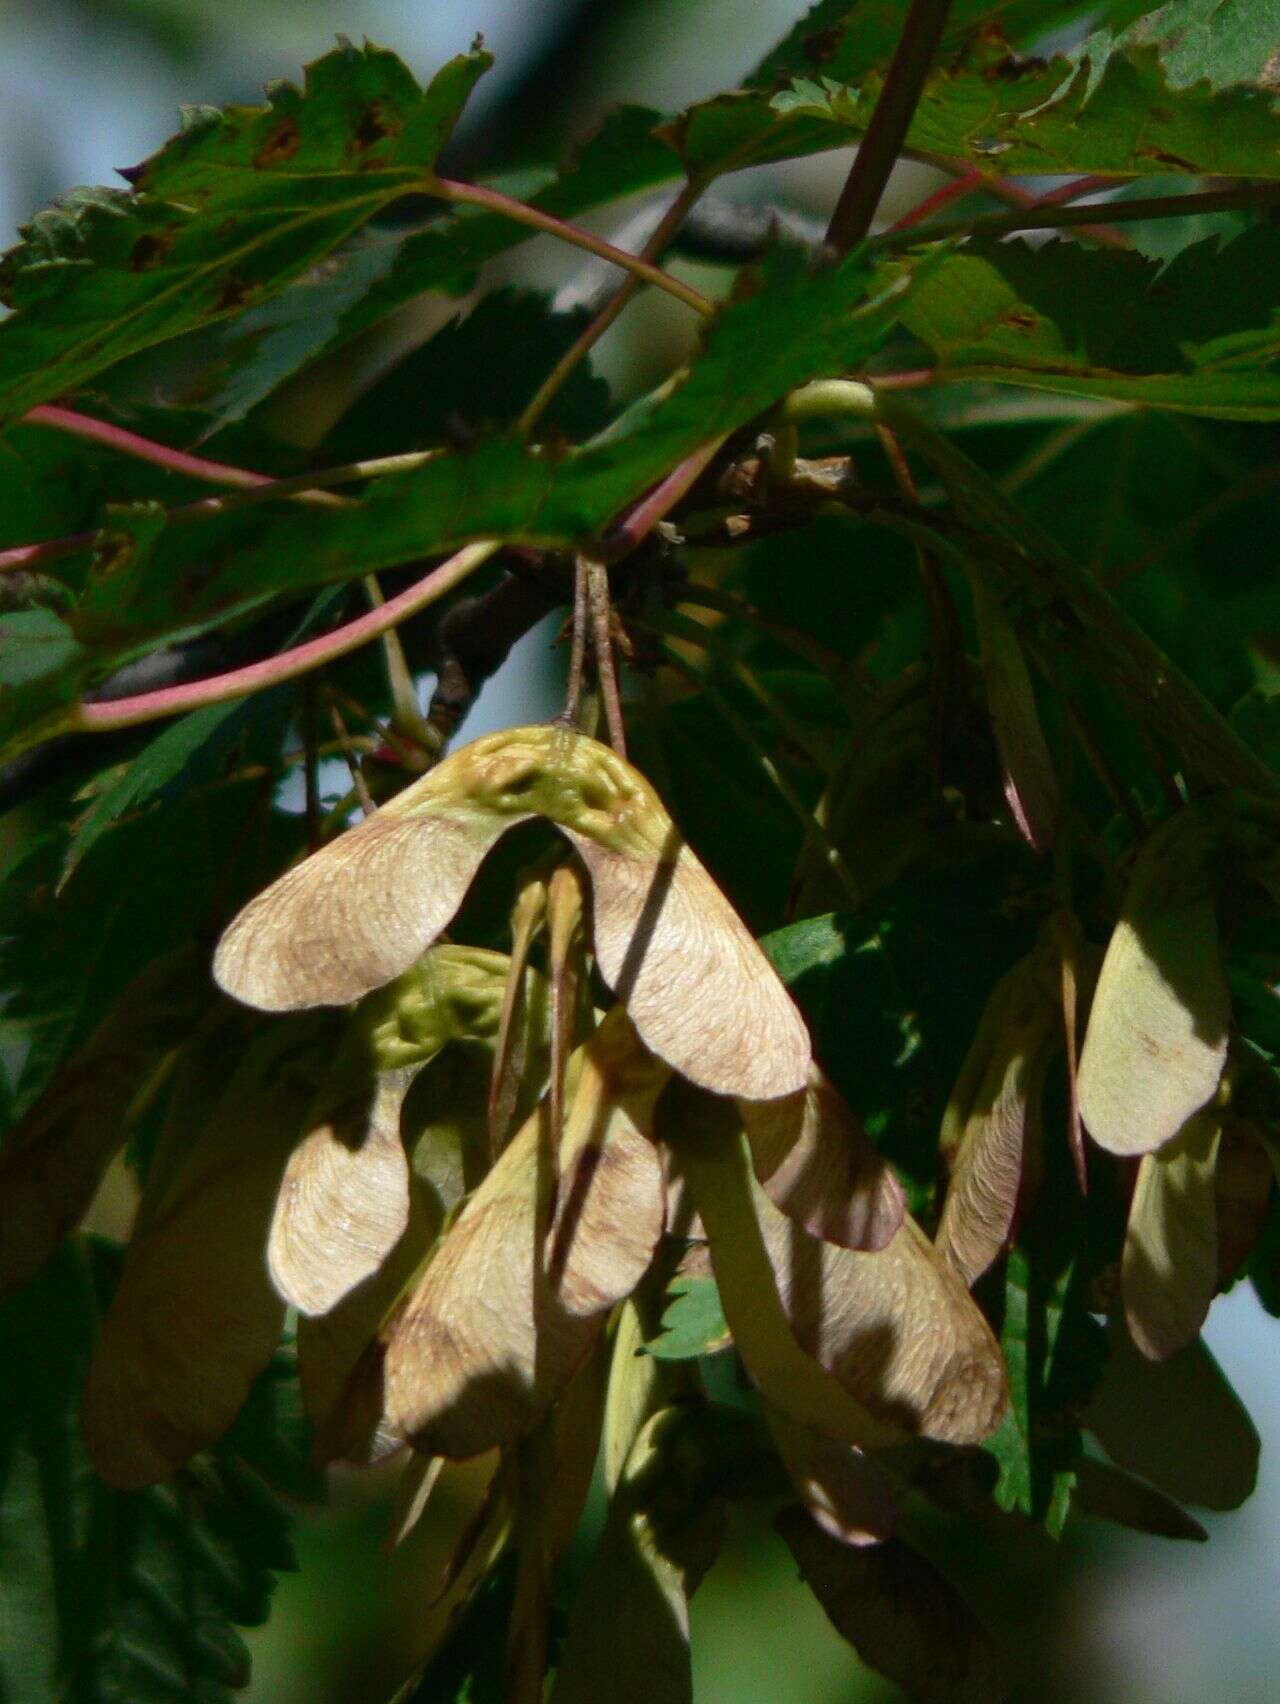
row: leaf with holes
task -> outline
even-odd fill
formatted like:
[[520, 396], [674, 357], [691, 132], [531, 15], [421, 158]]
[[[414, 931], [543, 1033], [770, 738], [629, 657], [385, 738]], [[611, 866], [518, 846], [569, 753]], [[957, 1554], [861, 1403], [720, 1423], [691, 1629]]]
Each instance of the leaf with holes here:
[[24, 240], [0, 262], [0, 297], [13, 311], [0, 329], [0, 421], [13, 421], [34, 405], [79, 385], [128, 354], [239, 312], [278, 292], [384, 207], [409, 191], [429, 189], [435, 160], [476, 80], [491, 62], [483, 51], [461, 56], [446, 65], [424, 90], [394, 55], [371, 46], [357, 49], [347, 44], [311, 65], [303, 91], [288, 83], [274, 85], [268, 107], [188, 108], [183, 131], [129, 175], [130, 190], [77, 190], [25, 226]]

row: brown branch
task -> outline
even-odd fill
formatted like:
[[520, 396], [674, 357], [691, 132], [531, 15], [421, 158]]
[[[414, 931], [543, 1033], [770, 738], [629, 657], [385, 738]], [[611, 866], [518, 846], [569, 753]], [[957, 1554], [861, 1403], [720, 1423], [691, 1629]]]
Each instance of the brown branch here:
[[[925, 240], [938, 241], [957, 236], [998, 238], [1024, 230], [1070, 228], [1088, 226], [1097, 219], [1098, 207], [1035, 203], [1023, 211], [942, 222], [924, 232], [886, 232], [870, 240], [874, 249], [892, 251]], [[1106, 216], [1109, 223], [1276, 206], [1280, 201], [1280, 185], [1271, 183], [1239, 186], [1231, 189], [1106, 203]]]
[[950, 12], [950, 0], [913, 0], [878, 100], [827, 229], [827, 242], [840, 253], [848, 252], [866, 237], [893, 167], [899, 157], [936, 54]]

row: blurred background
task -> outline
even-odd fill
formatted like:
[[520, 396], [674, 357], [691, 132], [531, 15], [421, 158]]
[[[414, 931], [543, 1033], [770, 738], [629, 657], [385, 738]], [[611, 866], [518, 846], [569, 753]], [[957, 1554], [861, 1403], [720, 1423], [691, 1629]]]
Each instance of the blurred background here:
[[[455, 175], [503, 170], [556, 155], [622, 98], [670, 109], [734, 84], [800, 12], [801, 0], [423, 0], [0, 0], [0, 222], [7, 247], [15, 226], [73, 184], [118, 183], [114, 169], [144, 159], [173, 131], [180, 103], [258, 102], [267, 80], [295, 77], [341, 33], [395, 49], [422, 78], [482, 32], [498, 63], [481, 84], [449, 162]], [[1263, 1432], [1260, 1488], [1239, 1514], [1206, 1519], [1211, 1543], [1200, 1548], [1077, 1526], [1064, 1544], [1029, 1543], [1015, 1584], [993, 1598], [980, 1555], [971, 1559], [972, 1586], [990, 1617], [1013, 1631], [1022, 1667], [1018, 1698], [1090, 1704], [1261, 1704], [1278, 1696], [1275, 1604], [1280, 1593], [1280, 1451], [1280, 1382], [1274, 1375], [1275, 1331], [1244, 1284], [1215, 1306], [1206, 1337]], [[392, 1482], [373, 1474], [338, 1479], [327, 1510], [299, 1512], [300, 1574], [284, 1580], [270, 1625], [250, 1636], [256, 1657], [250, 1704], [382, 1704], [430, 1625], [427, 1605], [438, 1569], [431, 1520], [394, 1555], [386, 1547]], [[899, 1696], [865, 1671], [827, 1624], [770, 1530], [739, 1523], [723, 1557], [692, 1605], [697, 1704], [834, 1704]], [[600, 352], [599, 367], [624, 395], [677, 361], [688, 320], [652, 294], [633, 309]], [[548, 633], [530, 634], [472, 712], [469, 733], [550, 713], [555, 691]], [[730, 189], [825, 215], [848, 164], [835, 154], [760, 177], [745, 173]], [[557, 289], [582, 269], [543, 238], [517, 250], [485, 284], [504, 278]], [[301, 392], [281, 429], [302, 439], [318, 435], [341, 401]], [[401, 348], [457, 312], [459, 302], [417, 304], [394, 331]], [[441, 1486], [442, 1514], [478, 1495], [476, 1473], [460, 1469]], [[906, 167], [891, 193], [907, 205], [930, 186], [924, 168]]]

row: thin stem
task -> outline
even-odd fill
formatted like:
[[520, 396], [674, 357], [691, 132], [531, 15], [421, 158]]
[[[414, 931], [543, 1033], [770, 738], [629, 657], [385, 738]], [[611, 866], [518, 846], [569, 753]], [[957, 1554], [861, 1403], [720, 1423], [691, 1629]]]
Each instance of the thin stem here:
[[1147, 834], [1146, 824], [1128, 789], [1110, 761], [1089, 716], [1076, 700], [1064, 698], [1065, 708], [1070, 724], [1087, 761], [1118, 811], [1125, 819], [1136, 841], [1140, 844]]
[[889, 231], [896, 232], [914, 227], [957, 200], [987, 187], [988, 179], [975, 167], [969, 167], [963, 174], [942, 185], [923, 199], [889, 227]]
[[[939, 241], [955, 236], [999, 237], [1025, 230], [1087, 226], [1097, 215], [1096, 207], [1032, 206], [1023, 211], [942, 222], [923, 233], [885, 233], [870, 240], [874, 249], [892, 251], [922, 240]], [[1107, 219], [1112, 223], [1273, 206], [1280, 202], [1280, 184], [1259, 184], [1218, 191], [1198, 192], [1184, 195], [1136, 199], [1106, 204]]]
[[356, 753], [355, 746], [339, 707], [336, 695], [331, 695], [329, 707], [332, 722], [339, 738], [352, 782], [352, 789], [366, 817], [374, 815], [377, 808], [370, 793], [360, 760]]
[[[643, 280], [632, 271], [614, 295], [589, 322], [572, 345], [558, 360], [518, 419], [516, 430], [525, 436], [530, 432], [579, 363], [614, 322], [640, 289]], [[672, 202], [662, 220], [640, 252], [638, 258], [648, 264], [656, 263], [684, 221], [703, 188], [702, 183], [690, 180]]]
[[1116, 187], [1117, 179], [1099, 174], [1078, 177], [1056, 188], [1034, 197], [1032, 204], [1040, 207], [1064, 204], [1077, 201], [1087, 195], [1095, 194]]
[[591, 620], [596, 676], [601, 695], [610, 744], [620, 757], [627, 758], [625, 730], [611, 631], [611, 604], [607, 570], [602, 562], [588, 557], [586, 571], [586, 591]]
[[826, 776], [831, 766], [827, 755], [804, 727], [763, 683], [753, 669], [743, 661], [715, 630], [669, 609], [651, 619], [651, 624], [658, 632], [699, 648], [723, 669], [734, 676], [755, 699], [764, 712], [798, 751], [803, 752], [818, 772]]
[[[38, 405], [24, 416], [23, 424], [45, 426], [101, 444], [113, 450], [190, 478], [237, 488], [254, 489], [278, 483], [271, 476], [181, 451], [126, 429], [58, 405]], [[293, 494], [299, 500], [332, 506], [338, 501], [328, 494], [307, 490]]]
[[[959, 700], [964, 667], [963, 640], [959, 620], [936, 553], [918, 538], [914, 546], [926, 607], [928, 623], [929, 691], [929, 736], [931, 769], [935, 787], [942, 788], [944, 773], [944, 749], [949, 733], [953, 710]], [[919, 491], [909, 463], [895, 432], [887, 425], [876, 424], [875, 431], [888, 460], [894, 480], [905, 499], [917, 508], [921, 507]]]
[[319, 752], [318, 723], [318, 702], [315, 679], [311, 678], [304, 681], [302, 691], [304, 754], [305, 813], [309, 851], [314, 852], [320, 844], [320, 823], [321, 817], [318, 770]]
[[[432, 757], [438, 754], [440, 743], [424, 717], [418, 701], [415, 682], [398, 633], [393, 627], [381, 636], [392, 707], [391, 724], [404, 740], [420, 747]], [[375, 574], [364, 576], [364, 586], [372, 609], [379, 609], [385, 604], [385, 599]]]
[[714, 311], [712, 303], [700, 292], [657, 267], [576, 226], [489, 188], [439, 178], [434, 182], [432, 192], [451, 202], [480, 206], [557, 237], [618, 266], [643, 281], [655, 285], [701, 314], [709, 315]]
[[875, 390], [894, 390], [923, 388], [936, 383], [939, 376], [935, 369], [915, 369], [881, 374], [865, 374], [866, 382]]
[[[271, 500], [291, 498], [306, 492], [318, 492], [330, 486], [414, 471], [448, 452], [442, 447], [343, 464], [243, 488], [168, 509], [165, 516], [167, 524], [216, 516]], [[53, 561], [92, 546], [97, 536], [96, 530], [0, 551], [0, 571], [29, 568]]]
[[842, 687], [852, 672], [850, 663], [831, 647], [796, 628], [767, 616], [746, 600], [723, 588], [693, 582], [681, 586], [677, 602], [711, 609], [745, 622], [802, 657]]
[[878, 100], [831, 219], [826, 241], [843, 254], [865, 239], [891, 172], [901, 150], [943, 34], [950, 8], [950, 0], [913, 0]]
[[[1090, 176], [1079, 178], [1057, 189], [1038, 195], [1006, 179], [993, 178], [986, 180], [989, 194], [1015, 208], [1050, 205], [1076, 199], [1083, 195], [1132, 181], [1129, 177]], [[1126, 249], [1131, 246], [1127, 237], [1107, 224], [1090, 224], [1081, 227], [1082, 233], [1103, 246]], [[955, 158], [939, 158], [919, 155], [925, 162], [953, 172], [963, 178], [972, 168], [966, 160]]]
[[816, 844], [848, 895], [855, 908], [863, 903], [863, 896], [825, 826], [809, 808], [777, 766], [746, 720], [727, 699], [712, 686], [705, 672], [694, 668], [664, 639], [661, 648], [667, 664], [700, 691], [760, 766], [768, 780]]
[[[1028, 650], [1051, 680], [1055, 661], [1063, 653], [1127, 697], [1203, 779], [1245, 787], [1274, 798], [1280, 790], [1275, 776], [1196, 687], [1117, 603], [1061, 547], [1051, 533], [1013, 504], [1004, 491], [949, 439], [900, 401], [885, 401], [889, 422], [933, 464], [950, 488], [958, 512], [984, 535], [982, 553], [995, 587]], [[1000, 547], [1000, 539], [1012, 539], [1014, 548]]]
[[571, 633], [571, 644], [563, 719], [567, 725], [573, 726], [577, 724], [582, 690], [588, 616], [587, 581], [587, 559], [579, 554], [575, 562], [574, 587]]
[[601, 556], [606, 561], [616, 561], [634, 549], [692, 487], [711, 462], [728, 435], [724, 434], [702, 446], [680, 463], [642, 498], [602, 541]]
[[297, 677], [353, 651], [434, 602], [468, 576], [500, 548], [500, 540], [484, 540], [466, 546], [393, 599], [341, 627], [269, 659], [199, 681], [187, 682], [152, 692], [101, 702], [87, 702], [76, 705], [66, 726], [73, 731], [101, 732], [137, 725], [213, 703], [225, 702]]

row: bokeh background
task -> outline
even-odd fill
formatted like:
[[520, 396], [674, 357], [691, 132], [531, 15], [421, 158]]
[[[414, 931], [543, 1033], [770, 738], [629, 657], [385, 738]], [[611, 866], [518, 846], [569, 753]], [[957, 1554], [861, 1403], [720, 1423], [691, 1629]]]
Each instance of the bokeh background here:
[[[267, 80], [295, 76], [341, 34], [394, 48], [421, 77], [481, 33], [497, 56], [458, 138], [451, 169], [475, 174], [557, 154], [621, 98], [670, 109], [732, 84], [795, 18], [800, 0], [299, 0], [0, 0], [0, 244], [29, 215], [70, 185], [118, 182], [114, 170], [147, 156], [172, 132], [180, 103], [257, 102]], [[1274, 1329], [1245, 1285], [1216, 1304], [1206, 1337], [1264, 1434], [1259, 1490], [1240, 1513], [1206, 1519], [1211, 1541], [1201, 1548], [1078, 1527], [1063, 1545], [1029, 1543], [1015, 1583], [995, 1591], [976, 1555], [970, 1580], [988, 1613], [1013, 1632], [1022, 1667], [1018, 1698], [1063, 1704], [1266, 1704], [1280, 1696], [1280, 1387]], [[270, 1625], [251, 1636], [256, 1658], [249, 1704], [383, 1704], [430, 1624], [432, 1523], [396, 1553], [386, 1549], [391, 1483], [375, 1474], [338, 1480], [328, 1509], [299, 1512], [300, 1574], [284, 1580]], [[868, 1673], [828, 1626], [769, 1529], [738, 1523], [723, 1558], [693, 1603], [696, 1700], [702, 1704], [843, 1704], [900, 1696]], [[660, 298], [635, 308], [599, 354], [606, 376], [625, 394], [677, 358], [686, 322]], [[532, 633], [484, 693], [467, 728], [471, 733], [548, 713], [556, 686], [548, 633]], [[768, 175], [743, 174], [732, 191], [824, 213], [848, 164], [831, 155]], [[572, 282], [581, 264], [542, 239], [518, 250], [499, 275], [554, 289]], [[301, 439], [318, 434], [342, 401], [302, 389], [280, 427]], [[459, 310], [457, 303], [418, 303], [393, 332], [400, 348]], [[907, 168], [890, 192], [905, 203], [929, 186], [920, 168]], [[463, 1470], [440, 1488], [449, 1500], [475, 1496], [476, 1479]]]

